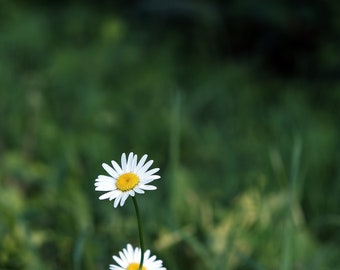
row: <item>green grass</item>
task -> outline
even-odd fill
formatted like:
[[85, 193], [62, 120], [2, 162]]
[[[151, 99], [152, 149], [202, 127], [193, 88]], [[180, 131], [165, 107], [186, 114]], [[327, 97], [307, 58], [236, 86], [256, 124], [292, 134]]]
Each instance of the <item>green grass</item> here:
[[[340, 90], [338, 82], [328, 84], [326, 92], [324, 83], [298, 79], [281, 79], [258, 69], [254, 61], [213, 61], [197, 54], [194, 64], [187, 63], [179, 54], [175, 35], [155, 44], [150, 54], [148, 39], [118, 16], [100, 16], [86, 7], [77, 15], [69, 8], [62, 11], [57, 27], [45, 13], [3, 2], [6, 13], [1, 27], [0, 63], [0, 269], [107, 269], [113, 255], [126, 246], [127, 241], [138, 246], [138, 232], [132, 201], [128, 200], [123, 208], [114, 209], [109, 201], [98, 201], [99, 193], [94, 191], [94, 179], [102, 172], [101, 164], [120, 157], [122, 152], [134, 151], [140, 156], [146, 152], [159, 168], [162, 179], [157, 182], [158, 190], [138, 197], [145, 237], [145, 246], [160, 258], [168, 269], [284, 270], [335, 269], [339, 263], [339, 167], [339, 115], [334, 113], [340, 102]], [[323, 93], [317, 100], [314, 93]]]

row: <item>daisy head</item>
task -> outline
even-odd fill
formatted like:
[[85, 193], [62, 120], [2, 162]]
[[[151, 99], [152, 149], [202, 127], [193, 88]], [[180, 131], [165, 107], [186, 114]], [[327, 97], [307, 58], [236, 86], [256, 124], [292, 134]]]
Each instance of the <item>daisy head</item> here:
[[[140, 248], [137, 248], [133, 249], [132, 245], [128, 244], [126, 248], [119, 252], [119, 257], [117, 256], [113, 256], [113, 258], [118, 265], [115, 265], [111, 264], [110, 266], [110, 270], [138, 270], [140, 261], [141, 259], [141, 252]], [[155, 255], [151, 256], [150, 250], [146, 250], [144, 253], [144, 261], [143, 265], [142, 270], [167, 270], [165, 269], [167, 268], [163, 267], [163, 262], [160, 260], [156, 260], [156, 256]]]
[[148, 184], [161, 177], [159, 175], [155, 175], [159, 170], [159, 168], [149, 169], [153, 162], [153, 160], [146, 161], [148, 156], [144, 154], [138, 162], [137, 155], [130, 151], [128, 158], [124, 152], [121, 157], [121, 166], [114, 160], [111, 161], [112, 166], [105, 163], [101, 165], [109, 175], [99, 175], [95, 181], [95, 190], [100, 191], [104, 191], [105, 193], [98, 198], [101, 200], [107, 199], [114, 200], [115, 209], [118, 205], [123, 206], [126, 200], [130, 196], [135, 196], [136, 193], [143, 194], [147, 190], [153, 190], [158, 189], [154, 186]]

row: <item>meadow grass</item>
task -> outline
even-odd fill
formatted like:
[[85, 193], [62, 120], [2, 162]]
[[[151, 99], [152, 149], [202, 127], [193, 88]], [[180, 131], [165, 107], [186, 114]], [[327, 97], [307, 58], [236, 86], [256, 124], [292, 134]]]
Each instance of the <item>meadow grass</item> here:
[[[167, 269], [284, 270], [336, 269], [340, 264], [339, 255], [339, 137], [340, 133], [339, 116], [333, 111], [340, 103], [339, 83], [330, 84], [318, 99], [312, 94], [324, 90], [324, 84], [300, 79], [283, 79], [256, 68], [254, 62], [240, 61], [215, 62], [197, 54], [192, 64], [181, 58], [175, 36], [153, 46], [151, 57], [148, 43], [136, 29], [132, 28], [118, 16], [98, 16], [85, 7], [79, 16], [73, 16], [72, 7], [63, 11], [59, 27], [50, 22], [48, 15], [33, 9], [21, 8], [4, 1], [6, 27], [1, 26], [0, 95], [0, 269], [108, 269], [112, 257], [129, 242], [138, 246], [138, 232], [131, 199], [127, 200], [125, 209], [114, 209], [111, 202], [99, 201], [93, 182], [101, 171], [101, 164], [120, 157], [122, 152], [148, 153], [160, 170], [161, 180], [157, 180], [157, 191], [138, 198], [145, 236], [145, 245], [162, 260]], [[97, 29], [91, 35], [87, 31], [91, 25]]]

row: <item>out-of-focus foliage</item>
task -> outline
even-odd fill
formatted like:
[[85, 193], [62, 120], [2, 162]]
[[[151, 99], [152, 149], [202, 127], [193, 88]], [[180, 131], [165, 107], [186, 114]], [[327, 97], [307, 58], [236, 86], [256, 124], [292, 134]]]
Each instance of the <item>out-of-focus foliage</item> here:
[[109, 202], [98, 200], [99, 193], [94, 191], [94, 178], [103, 172], [100, 163], [119, 158], [122, 152], [147, 153], [161, 169], [158, 190], [139, 197], [147, 247], [160, 258], [168, 269], [335, 269], [339, 266], [340, 186], [340, 61], [339, 42], [340, 26], [338, 1], [310, 2], [279, 1], [271, 3], [246, 1], [105, 1], [100, 4], [90, 1], [0, 1], [0, 269], [107, 269], [113, 255], [129, 242], [138, 245], [138, 236], [132, 203], [115, 210]]

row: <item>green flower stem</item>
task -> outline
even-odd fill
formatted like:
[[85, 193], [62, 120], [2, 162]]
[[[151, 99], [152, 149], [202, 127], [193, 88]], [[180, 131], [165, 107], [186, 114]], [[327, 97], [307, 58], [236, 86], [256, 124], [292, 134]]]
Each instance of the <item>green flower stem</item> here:
[[142, 229], [141, 221], [140, 216], [138, 205], [135, 196], [132, 197], [135, 209], [138, 225], [139, 236], [140, 240], [141, 254], [141, 258], [139, 266], [139, 270], [142, 270], [144, 258], [144, 245]]

